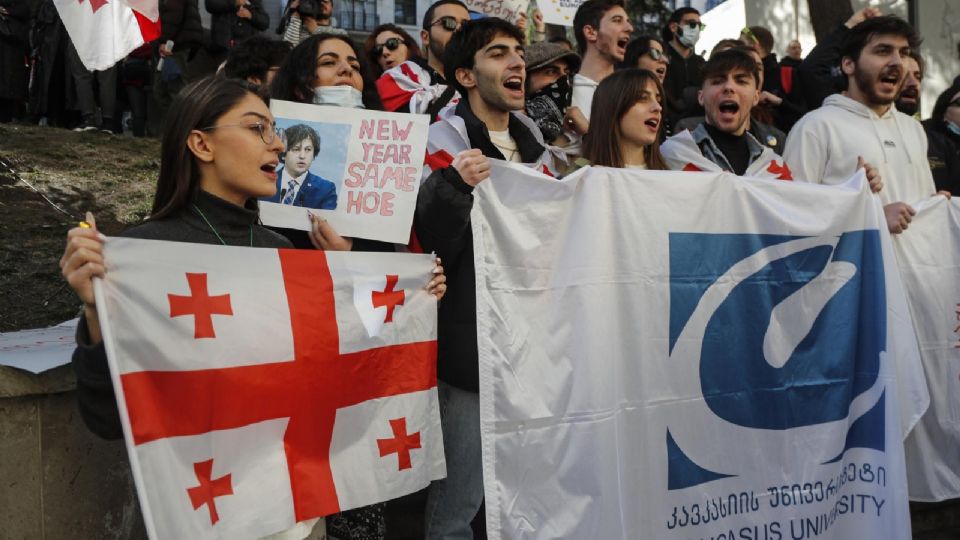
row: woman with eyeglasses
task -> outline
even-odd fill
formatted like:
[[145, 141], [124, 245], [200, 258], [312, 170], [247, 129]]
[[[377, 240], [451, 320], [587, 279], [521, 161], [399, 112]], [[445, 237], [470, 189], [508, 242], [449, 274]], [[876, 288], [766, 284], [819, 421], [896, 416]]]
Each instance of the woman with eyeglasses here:
[[645, 35], [635, 39], [628, 44], [621, 68], [636, 68], [649, 70], [654, 73], [662, 84], [666, 76], [669, 64], [669, 58], [664, 49], [663, 42], [655, 36]]
[[[274, 119], [265, 101], [243, 81], [213, 76], [202, 80], [184, 89], [172, 103], [161, 145], [161, 165], [151, 212], [146, 221], [123, 232], [124, 237], [219, 245], [271, 248], [290, 248], [292, 244], [286, 239], [259, 224], [257, 199], [275, 192], [276, 168], [284, 145], [274, 130]], [[86, 222], [68, 232], [65, 250], [60, 262], [62, 274], [84, 305], [77, 333], [77, 344], [72, 359], [77, 378], [79, 409], [88, 429], [106, 439], [122, 438], [122, 429], [98, 319], [92, 279], [106, 274], [103, 252], [104, 236], [98, 231], [92, 215], [88, 213]], [[304, 522], [270, 539], [299, 539], [308, 536], [314, 523]], [[431, 280], [428, 290], [439, 297], [445, 289], [443, 276]]]
[[406, 31], [391, 22], [377, 26], [365, 41], [364, 51], [371, 68], [372, 75], [377, 78], [385, 71], [399, 65], [413, 57], [421, 57], [421, 51], [415, 40]]

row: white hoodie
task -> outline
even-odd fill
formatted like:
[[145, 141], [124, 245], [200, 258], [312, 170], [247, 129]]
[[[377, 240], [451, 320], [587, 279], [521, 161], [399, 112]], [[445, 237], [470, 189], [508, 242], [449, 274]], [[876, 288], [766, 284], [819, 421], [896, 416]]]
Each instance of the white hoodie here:
[[933, 195], [936, 191], [927, 159], [927, 138], [920, 123], [891, 107], [883, 116], [879, 116], [865, 105], [844, 95], [834, 94], [826, 99], [822, 107], [808, 113], [791, 129], [785, 144], [784, 158], [790, 165], [795, 180], [826, 184], [842, 184], [855, 173], [858, 155], [879, 171], [883, 185], [880, 195], [882, 203], [905, 202], [912, 205]]

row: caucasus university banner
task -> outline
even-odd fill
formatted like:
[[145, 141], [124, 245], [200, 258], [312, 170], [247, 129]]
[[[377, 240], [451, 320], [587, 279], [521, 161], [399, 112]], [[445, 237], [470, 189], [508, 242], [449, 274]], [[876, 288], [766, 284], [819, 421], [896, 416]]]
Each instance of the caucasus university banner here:
[[741, 178], [725, 173], [652, 172], [586, 168], [559, 182], [517, 165], [496, 164], [490, 180], [477, 186], [472, 214], [476, 264], [481, 413], [488, 531], [492, 538], [716, 539], [730, 540], [908, 538], [910, 529], [902, 439], [926, 408], [928, 398], [909, 312], [878, 199], [869, 194], [861, 174], [842, 187]]
[[906, 440], [908, 477], [911, 499], [923, 501], [938, 501], [960, 497], [960, 201], [937, 196], [914, 205], [917, 213], [906, 232], [897, 237], [894, 243], [919, 342], [930, 394], [930, 408]]
[[436, 300], [424, 290], [433, 268], [431, 256], [258, 249], [113, 238], [106, 245], [107, 276], [97, 288], [100, 319], [132, 466], [148, 530], [152, 538], [258, 538], [290, 528], [296, 522], [374, 503], [416, 491], [445, 474], [436, 392]]

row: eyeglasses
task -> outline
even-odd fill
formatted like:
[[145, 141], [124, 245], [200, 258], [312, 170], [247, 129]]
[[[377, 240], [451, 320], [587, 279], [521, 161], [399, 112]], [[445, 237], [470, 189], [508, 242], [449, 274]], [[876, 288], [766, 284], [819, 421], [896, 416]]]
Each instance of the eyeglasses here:
[[686, 26], [691, 29], [695, 29], [699, 28], [702, 32], [707, 26], [699, 21], [695, 21], [691, 20], [692, 21], [682, 22], [681, 21], [680, 26]]
[[387, 39], [384, 43], [376, 45], [373, 50], [374, 56], [378, 57], [382, 55], [384, 48], [393, 51], [397, 50], [403, 42], [401, 38], [394, 37]]
[[450, 16], [444, 16], [431, 23], [431, 27], [439, 24], [446, 30], [452, 32], [458, 30], [466, 20], [458, 20], [454, 17]]
[[646, 53], [655, 61], [659, 61], [663, 60], [665, 63], [670, 64], [670, 60], [668, 56], [662, 51], [654, 48], [650, 48]]
[[960, 107], [960, 97], [959, 97], [948, 103], [948, 106]]
[[278, 128], [274, 125], [270, 125], [263, 121], [250, 124], [247, 123], [227, 124], [211, 126], [199, 129], [199, 131], [210, 131], [221, 128], [232, 127], [238, 127], [247, 129], [258, 132], [259, 135], [264, 144], [270, 145], [277, 139], [278, 135], [282, 135], [282, 129]]

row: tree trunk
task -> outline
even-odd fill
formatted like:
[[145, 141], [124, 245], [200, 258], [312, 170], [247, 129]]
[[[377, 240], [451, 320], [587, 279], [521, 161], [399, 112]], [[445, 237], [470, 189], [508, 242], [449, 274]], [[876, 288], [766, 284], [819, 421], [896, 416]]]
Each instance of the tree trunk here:
[[853, 9], [850, 0], [807, 0], [811, 21], [817, 41], [819, 42], [835, 28], [850, 18], [853, 14]]

